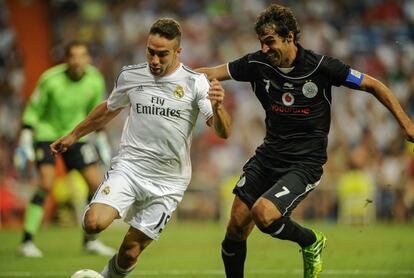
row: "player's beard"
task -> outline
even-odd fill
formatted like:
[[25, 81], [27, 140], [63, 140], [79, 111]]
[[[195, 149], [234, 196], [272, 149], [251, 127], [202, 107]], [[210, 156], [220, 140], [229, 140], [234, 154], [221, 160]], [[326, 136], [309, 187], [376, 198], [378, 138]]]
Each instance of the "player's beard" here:
[[68, 74], [71, 80], [77, 81], [81, 79], [85, 73], [85, 72], [84, 68], [78, 67], [73, 67], [75, 68], [71, 68], [68, 70]]
[[281, 57], [280, 53], [279, 53], [275, 51], [272, 51], [267, 53], [267, 56], [270, 62], [273, 66], [275, 66], [279, 67], [281, 63]]

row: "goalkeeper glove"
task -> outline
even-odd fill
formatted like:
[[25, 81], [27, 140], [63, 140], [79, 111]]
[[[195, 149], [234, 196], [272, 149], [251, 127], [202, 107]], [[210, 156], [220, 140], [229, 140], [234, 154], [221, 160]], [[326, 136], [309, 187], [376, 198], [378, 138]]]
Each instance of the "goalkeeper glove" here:
[[32, 161], [31, 162], [35, 160], [35, 153], [33, 145], [33, 133], [32, 129], [28, 128], [24, 128], [21, 132], [18, 146], [15, 151], [14, 158], [13, 157], [15, 167], [19, 170], [22, 171], [24, 170], [28, 161]]

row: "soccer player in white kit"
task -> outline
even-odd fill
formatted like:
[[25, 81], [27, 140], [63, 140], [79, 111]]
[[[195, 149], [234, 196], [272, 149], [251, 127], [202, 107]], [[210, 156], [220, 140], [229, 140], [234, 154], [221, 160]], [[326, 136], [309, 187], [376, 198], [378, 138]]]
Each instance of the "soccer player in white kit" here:
[[208, 126], [212, 126], [219, 137], [226, 138], [231, 134], [231, 120], [223, 106], [224, 90], [216, 79], [210, 84], [205, 75], [194, 72], [179, 61], [180, 54], [181, 28], [178, 22], [169, 18], [160, 18], [151, 27], [147, 42], [147, 63], [123, 67], [116, 80], [114, 88], [108, 100], [100, 104], [76, 127], [70, 133], [51, 144], [51, 151], [56, 154], [66, 151], [68, 147], [87, 134], [101, 128], [118, 114], [124, 107], [128, 107], [129, 114], [124, 126], [118, 155], [112, 159], [111, 167], [85, 212], [83, 224], [85, 231], [89, 234], [97, 234], [109, 226], [115, 218], [123, 217], [129, 223], [130, 227], [117, 254], [109, 260], [102, 273], [103, 277], [124, 277], [134, 269], [139, 255], [152, 241], [158, 239], [162, 230], [181, 200], [191, 177], [190, 147], [192, 134], [199, 112], [205, 117]]

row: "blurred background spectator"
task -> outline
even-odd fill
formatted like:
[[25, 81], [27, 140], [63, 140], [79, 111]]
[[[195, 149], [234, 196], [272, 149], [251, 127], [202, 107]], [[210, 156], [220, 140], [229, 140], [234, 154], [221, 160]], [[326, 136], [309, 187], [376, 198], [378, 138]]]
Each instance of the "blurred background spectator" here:
[[[78, 39], [87, 41], [91, 46], [94, 63], [104, 74], [109, 94], [117, 74], [123, 65], [144, 62], [147, 31], [151, 23], [160, 16], [170, 16], [179, 20], [184, 30], [182, 61], [193, 68], [220, 64], [260, 48], [253, 29], [255, 17], [269, 2], [276, 2], [291, 6], [298, 18], [302, 31], [301, 45], [318, 52], [338, 57], [361, 71], [379, 78], [393, 90], [409, 115], [414, 116], [414, 0], [363, 0], [359, 1], [325, 0], [272, 1], [258, 0], [100, 0], [8, 0], [0, 0], [0, 204], [2, 224], [18, 223], [22, 216], [23, 202], [33, 188], [33, 175], [29, 168], [23, 176], [17, 174], [11, 161], [24, 104], [34, 85], [29, 82], [38, 78], [38, 73], [27, 68], [30, 59], [57, 64], [63, 59], [63, 47], [69, 40]], [[414, 162], [413, 145], [405, 143], [397, 123], [385, 109], [368, 94], [357, 93], [345, 88], [333, 88], [332, 123], [329, 145], [329, 158], [321, 184], [298, 209], [296, 217], [334, 221], [339, 218], [346, 222], [367, 223], [374, 220], [405, 221], [414, 218]], [[249, 85], [228, 81], [223, 83], [226, 89], [226, 104], [233, 117], [234, 133], [228, 141], [219, 140], [208, 130], [196, 127], [192, 148], [193, 162], [193, 177], [187, 194], [178, 212], [178, 217], [185, 217], [220, 220], [228, 218], [228, 203], [232, 200], [231, 189], [241, 172], [242, 166], [261, 142], [264, 136], [263, 113]], [[25, 9], [42, 17], [45, 23], [43, 37], [33, 32], [33, 26], [25, 26], [21, 10]], [[113, 149], [117, 148], [125, 114], [110, 122], [109, 129]], [[34, 43], [37, 39], [47, 43], [40, 50], [21, 38], [29, 32]], [[352, 205], [359, 208], [357, 218], [352, 218]], [[352, 194], [358, 194], [351, 205], [347, 201]], [[42, 60], [41, 53], [47, 57]]]

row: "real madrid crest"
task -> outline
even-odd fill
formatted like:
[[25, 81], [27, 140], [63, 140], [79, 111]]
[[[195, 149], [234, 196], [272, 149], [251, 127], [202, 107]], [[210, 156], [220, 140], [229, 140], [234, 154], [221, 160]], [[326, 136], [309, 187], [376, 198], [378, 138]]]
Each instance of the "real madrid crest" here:
[[318, 91], [318, 88], [316, 84], [311, 81], [307, 81], [303, 86], [302, 89], [303, 95], [308, 98], [312, 98], [315, 97]]
[[177, 98], [182, 98], [184, 95], [184, 89], [181, 85], [177, 85], [174, 91], [173, 92], [173, 96]]
[[102, 194], [108, 195], [110, 192], [110, 187], [109, 186], [105, 186], [101, 192], [102, 192]]

